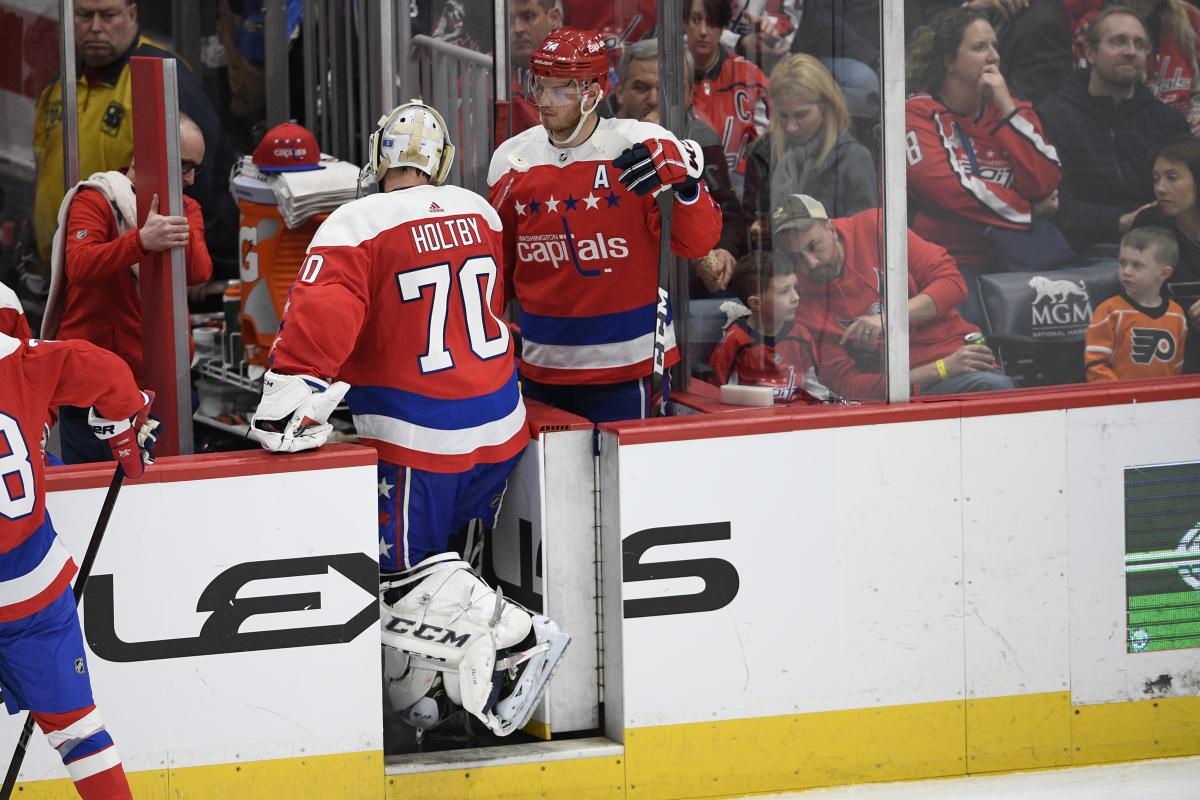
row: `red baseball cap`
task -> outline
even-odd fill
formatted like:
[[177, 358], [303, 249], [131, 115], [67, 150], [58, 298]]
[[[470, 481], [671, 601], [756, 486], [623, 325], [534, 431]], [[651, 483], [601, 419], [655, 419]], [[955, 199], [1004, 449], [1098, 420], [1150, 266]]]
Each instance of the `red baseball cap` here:
[[253, 153], [252, 162], [260, 171], [267, 172], [302, 171], [320, 169], [320, 151], [314, 135], [304, 127], [291, 123], [283, 123], [273, 128], [266, 134]]

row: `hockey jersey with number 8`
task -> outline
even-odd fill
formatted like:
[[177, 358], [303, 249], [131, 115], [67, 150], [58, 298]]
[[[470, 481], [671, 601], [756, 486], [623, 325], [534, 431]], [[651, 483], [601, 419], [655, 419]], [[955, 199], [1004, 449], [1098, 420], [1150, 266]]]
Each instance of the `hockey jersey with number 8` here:
[[115, 354], [80, 340], [56, 341], [20, 340], [0, 334], [0, 622], [18, 619], [41, 610], [60, 595], [76, 571], [75, 563], [57, 536], [45, 511], [45, 484], [41, 440], [51, 406], [66, 405], [85, 407], [94, 405], [100, 415], [113, 420], [132, 417], [146, 402], [125, 362]]
[[359, 438], [389, 461], [433, 472], [461, 472], [481, 463], [498, 463], [520, 452], [529, 438], [517, 382], [511, 333], [501, 317], [500, 220], [481, 196], [455, 186], [421, 186], [368, 196], [339, 207], [316, 231], [293, 287], [269, 359], [276, 372], [342, 379], [353, 386], [346, 396]]

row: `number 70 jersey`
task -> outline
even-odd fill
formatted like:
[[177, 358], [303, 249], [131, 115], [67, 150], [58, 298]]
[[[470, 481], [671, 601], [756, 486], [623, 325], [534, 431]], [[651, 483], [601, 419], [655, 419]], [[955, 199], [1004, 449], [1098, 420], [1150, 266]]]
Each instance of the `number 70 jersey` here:
[[512, 337], [501, 315], [504, 294], [497, 260], [501, 245], [501, 223], [496, 213], [481, 196], [455, 186], [419, 186], [365, 197], [340, 207], [328, 217], [315, 234], [291, 291], [269, 361], [276, 372], [342, 379], [353, 386], [347, 397], [360, 440], [378, 450], [381, 458], [420, 469], [438, 472], [461, 472], [481, 463], [497, 463], [517, 454], [529, 439], [516, 376]]

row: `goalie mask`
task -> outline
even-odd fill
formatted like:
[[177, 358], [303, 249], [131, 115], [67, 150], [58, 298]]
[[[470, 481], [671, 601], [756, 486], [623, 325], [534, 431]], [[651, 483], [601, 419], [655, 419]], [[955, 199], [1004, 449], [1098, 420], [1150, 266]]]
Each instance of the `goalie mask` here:
[[412, 167], [426, 174], [433, 185], [439, 185], [445, 181], [453, 163], [455, 149], [450, 141], [444, 120], [437, 110], [415, 99], [408, 103], [400, 106], [380, 118], [377, 130], [371, 134], [368, 145], [368, 162], [362, 171], [379, 183], [388, 169], [395, 167]]

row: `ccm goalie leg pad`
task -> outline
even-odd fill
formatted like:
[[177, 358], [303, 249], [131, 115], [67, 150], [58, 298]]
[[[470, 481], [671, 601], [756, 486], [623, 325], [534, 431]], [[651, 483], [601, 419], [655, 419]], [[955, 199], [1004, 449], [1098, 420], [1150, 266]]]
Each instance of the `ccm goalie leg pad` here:
[[[479, 579], [455, 552], [434, 556], [382, 583], [381, 619], [383, 644], [409, 657], [409, 670], [432, 669], [441, 672], [447, 695], [501, 736], [525, 726], [569, 640], [548, 617], [533, 616]], [[397, 689], [405, 694], [392, 700], [404, 702], [419, 690], [424, 681], [415, 673], [411, 683]]]

